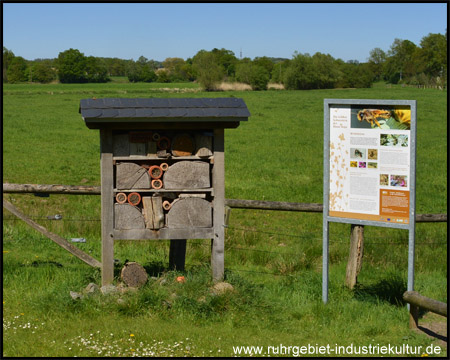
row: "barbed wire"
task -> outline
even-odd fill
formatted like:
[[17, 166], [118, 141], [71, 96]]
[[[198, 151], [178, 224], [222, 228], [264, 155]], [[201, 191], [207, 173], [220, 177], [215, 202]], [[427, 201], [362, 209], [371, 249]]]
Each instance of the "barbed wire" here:
[[[317, 241], [323, 241], [322, 237], [311, 237], [310, 233], [304, 234], [297, 234], [281, 233], [272, 231], [260, 230], [252, 228], [247, 228], [232, 226], [228, 226], [226, 230], [234, 230], [281, 237], [287, 237]], [[364, 239], [364, 245], [395, 245], [404, 246], [408, 245], [408, 239], [393, 241], [374, 241], [372, 240], [384, 239], [384, 237], [366, 237]], [[58, 222], [62, 221], [87, 222], [100, 222], [102, 219], [94, 218], [60, 218], [58, 219], [45, 217], [31, 216], [27, 216], [33, 220], [58, 221]], [[250, 251], [265, 252], [284, 255], [303, 255], [297, 253], [279, 252], [275, 252], [267, 250], [236, 247], [230, 247], [227, 249], [243, 250]], [[440, 245], [447, 244], [447, 241], [417, 241], [416, 239], [415, 245]], [[349, 243], [349, 239], [342, 239], [342, 240], [330, 238], [330, 244], [335, 243]], [[3, 221], [16, 221], [21, 219], [14, 217], [4, 217]], [[204, 244], [209, 246], [211, 244]]]

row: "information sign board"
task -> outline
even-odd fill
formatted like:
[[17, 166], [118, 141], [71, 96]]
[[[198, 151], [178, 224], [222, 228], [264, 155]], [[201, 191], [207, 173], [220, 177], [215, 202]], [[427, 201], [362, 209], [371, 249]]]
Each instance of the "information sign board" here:
[[[416, 120], [416, 100], [371, 100], [349, 99], [324, 99], [324, 106], [324, 274], [328, 274], [328, 222], [341, 222], [362, 225], [369, 225], [410, 229], [410, 266], [414, 260], [415, 188]], [[412, 287], [413, 271], [408, 278], [408, 287]]]

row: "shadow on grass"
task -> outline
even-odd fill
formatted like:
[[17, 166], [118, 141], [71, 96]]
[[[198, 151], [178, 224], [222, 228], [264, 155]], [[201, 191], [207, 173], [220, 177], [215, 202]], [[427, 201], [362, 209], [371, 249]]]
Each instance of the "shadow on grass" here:
[[361, 284], [357, 284], [353, 290], [354, 298], [360, 301], [364, 301], [376, 303], [380, 302], [387, 302], [393, 305], [400, 307], [404, 306], [406, 303], [403, 299], [403, 294], [407, 289], [406, 283], [399, 277], [392, 277], [387, 279], [383, 279], [377, 283], [372, 285], [366, 286]]

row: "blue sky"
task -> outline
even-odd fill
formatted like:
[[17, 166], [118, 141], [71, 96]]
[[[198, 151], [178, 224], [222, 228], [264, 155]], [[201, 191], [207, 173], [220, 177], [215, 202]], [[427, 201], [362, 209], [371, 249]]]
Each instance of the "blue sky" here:
[[179, 57], [186, 59], [193, 56], [201, 49], [223, 48], [233, 51], [238, 59], [242, 49], [242, 56], [253, 58], [260, 56], [292, 58], [294, 52], [314, 54], [320, 52], [346, 61], [350, 60], [367, 61], [370, 51], [377, 47], [387, 52], [396, 38], [413, 41], [418, 46], [422, 38], [430, 33], [445, 33], [447, 26], [447, 3], [278, 3], [181, 3], [177, 4], [165, 3], [9, 3], [3, 4], [3, 46], [28, 60], [39, 58], [56, 58], [59, 53], [70, 48], [78, 49], [87, 56], [110, 57], [136, 60], [141, 55], [147, 58], [162, 61], [168, 57]]

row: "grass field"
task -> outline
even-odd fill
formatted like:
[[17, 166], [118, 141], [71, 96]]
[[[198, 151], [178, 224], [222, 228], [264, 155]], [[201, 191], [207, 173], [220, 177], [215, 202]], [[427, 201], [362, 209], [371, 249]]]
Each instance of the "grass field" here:
[[[297, 213], [233, 209], [226, 235], [225, 256], [226, 281], [234, 285], [234, 292], [219, 296], [211, 295], [210, 240], [188, 240], [184, 285], [175, 280], [179, 273], [168, 271], [168, 242], [116, 242], [117, 274], [126, 260], [140, 262], [153, 277], [142, 290], [122, 295], [96, 296], [76, 301], [69, 296], [70, 290], [79, 292], [90, 282], [100, 283], [100, 271], [89, 267], [3, 210], [3, 356], [234, 356], [233, 345], [275, 346], [328, 345], [392, 345], [429, 346], [434, 340], [408, 330], [408, 313], [400, 298], [406, 287], [408, 236], [406, 231], [366, 226], [363, 267], [355, 291], [343, 287], [349, 244], [349, 224], [330, 224], [330, 302], [323, 306], [321, 295], [322, 215], [315, 213]], [[62, 85], [3, 85], [3, 182], [81, 185], [100, 185], [99, 133], [87, 128], [78, 112], [80, 99], [94, 97], [242, 97], [253, 115], [239, 127], [225, 131], [226, 177], [226, 198], [321, 203], [323, 166], [323, 98], [333, 98], [418, 100], [417, 140], [416, 213], [447, 213], [447, 93], [438, 90], [391, 87], [380, 84], [371, 89], [296, 91], [234, 91], [205, 93], [195, 84], [130, 84], [119, 80], [106, 84]], [[53, 195], [47, 198], [5, 193], [3, 197], [50, 230], [66, 238], [83, 237], [88, 241], [76, 245], [100, 260], [100, 197]], [[416, 290], [431, 298], [447, 302], [447, 223], [417, 223], [416, 228]], [[46, 220], [48, 215], [62, 214], [62, 221]]]

